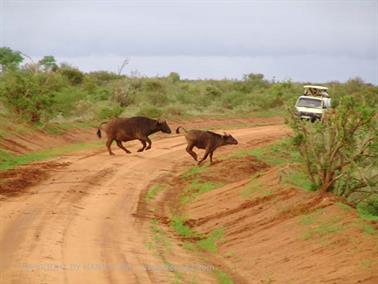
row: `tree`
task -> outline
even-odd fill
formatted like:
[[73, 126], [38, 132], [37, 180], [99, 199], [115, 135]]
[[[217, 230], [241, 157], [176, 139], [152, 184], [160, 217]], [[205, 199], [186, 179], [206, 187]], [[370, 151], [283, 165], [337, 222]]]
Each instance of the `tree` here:
[[82, 83], [84, 79], [84, 75], [80, 70], [69, 65], [64, 63], [62, 63], [59, 69], [59, 72], [66, 78], [67, 78], [71, 85], [78, 85]]
[[289, 123], [294, 131], [294, 143], [298, 148], [301, 155], [304, 161], [308, 175], [315, 187], [322, 192], [327, 192], [331, 191], [346, 197], [357, 191], [366, 191], [372, 193], [378, 193], [376, 186], [378, 182], [377, 164], [378, 152], [377, 138], [378, 136], [377, 123], [375, 119], [376, 112], [374, 108], [368, 105], [363, 104], [351, 96], [346, 96], [341, 99], [339, 105], [336, 109], [329, 111], [323, 122], [319, 122], [311, 123], [307, 121], [300, 120], [293, 111], [290, 111]]
[[45, 56], [37, 63], [43, 67], [44, 71], [56, 71], [58, 67], [56, 63], [55, 57], [53, 56]]
[[7, 47], [4, 47], [0, 48], [0, 60], [1, 70], [3, 70], [3, 71], [8, 68], [17, 68], [19, 65], [23, 60], [23, 58], [20, 52], [18, 51], [14, 51], [11, 49]]
[[172, 83], [176, 83], [176, 82], [180, 81], [180, 75], [176, 72], [171, 72], [168, 76], [168, 80], [172, 82]]

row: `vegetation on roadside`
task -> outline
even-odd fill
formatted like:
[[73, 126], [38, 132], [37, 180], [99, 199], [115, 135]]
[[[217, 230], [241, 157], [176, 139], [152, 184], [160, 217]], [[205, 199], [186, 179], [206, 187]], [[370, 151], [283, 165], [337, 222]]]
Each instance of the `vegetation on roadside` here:
[[376, 109], [377, 105], [377, 96], [374, 98], [348, 95], [339, 99], [335, 108], [329, 111], [323, 120], [313, 123], [299, 119], [293, 111], [289, 111], [288, 123], [295, 133], [291, 143], [300, 154], [300, 161], [304, 168], [306, 174], [312, 185], [312, 188], [321, 192], [331, 192], [346, 199], [351, 202], [358, 204], [359, 212], [365, 215], [378, 216], [378, 126]]
[[0, 149], [0, 170], [4, 170], [16, 167], [17, 166], [27, 164], [33, 162], [47, 159], [52, 158], [77, 151], [92, 148], [99, 147], [103, 145], [98, 142], [87, 142], [83, 143], [79, 143], [71, 144], [50, 149], [46, 150], [37, 151], [26, 154], [20, 155], [14, 155]]

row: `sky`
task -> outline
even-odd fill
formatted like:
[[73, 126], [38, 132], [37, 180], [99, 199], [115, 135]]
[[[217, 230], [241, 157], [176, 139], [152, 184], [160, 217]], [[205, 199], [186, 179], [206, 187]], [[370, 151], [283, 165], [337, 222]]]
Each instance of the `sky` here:
[[178, 72], [183, 79], [212, 78], [217, 79], [228, 78], [239, 79], [249, 73], [262, 73], [269, 79], [313, 82], [344, 81], [357, 76], [367, 82], [378, 84], [378, 0], [314, 1], [305, 1], [189, 0], [149, 0], [100, 1], [78, 0], [42, 0], [36, 1], [0, 0], [0, 46], [6, 46], [24, 53], [36, 60], [46, 55], [52, 55], [60, 62], [66, 62], [84, 71], [105, 70], [116, 72], [126, 58], [129, 62], [122, 73], [152, 76], [164, 76], [171, 72]]

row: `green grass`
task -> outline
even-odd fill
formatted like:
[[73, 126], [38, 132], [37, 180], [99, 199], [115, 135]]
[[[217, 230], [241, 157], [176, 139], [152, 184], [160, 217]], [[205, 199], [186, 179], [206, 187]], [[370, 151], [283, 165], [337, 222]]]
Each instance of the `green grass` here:
[[376, 235], [377, 234], [377, 230], [375, 229], [376, 228], [368, 224], [363, 224], [362, 228], [361, 226], [362, 231], [366, 234], [372, 235]]
[[339, 207], [346, 211], [351, 211], [355, 209], [347, 204], [340, 202], [336, 202], [335, 204]]
[[217, 184], [209, 181], [203, 181], [196, 179], [195, 178], [188, 186], [184, 188], [183, 192], [180, 198], [180, 203], [184, 205], [195, 199], [200, 195], [204, 193], [208, 192], [218, 187], [222, 186], [221, 184]]
[[253, 196], [254, 194], [259, 193], [261, 192], [263, 187], [262, 185], [257, 178], [258, 177], [252, 177], [251, 181], [241, 189], [240, 196], [245, 199], [247, 199]]
[[158, 253], [159, 255], [158, 251], [159, 249], [163, 249], [167, 251], [171, 251], [172, 246], [168, 237], [165, 232], [161, 229], [157, 220], [153, 218], [150, 222], [150, 227], [151, 237], [150, 241], [146, 243], [147, 247], [151, 250], [155, 251], [157, 255]]
[[217, 242], [221, 241], [223, 239], [224, 233], [224, 229], [222, 228], [218, 228], [209, 233], [209, 234], [207, 237], [207, 238], [197, 241], [196, 243], [198, 246], [200, 248], [207, 251], [212, 253], [216, 253], [218, 248], [217, 247]]
[[197, 176], [204, 172], [208, 167], [207, 165], [202, 165], [204, 166], [195, 166], [191, 168], [184, 172], [181, 176], [184, 178], [189, 178]]
[[339, 216], [326, 220], [318, 220], [319, 215], [310, 215], [312, 214], [303, 216], [300, 223], [309, 227], [307, 231], [303, 236], [303, 240], [318, 239], [322, 239], [326, 237], [330, 234], [341, 232], [345, 229], [340, 223], [343, 218]]
[[365, 220], [372, 221], [378, 221], [378, 196], [375, 196], [368, 200], [366, 200], [357, 204], [357, 210], [359, 214], [360, 217]]
[[299, 168], [295, 168], [297, 169], [291, 169], [284, 173], [282, 173], [283, 178], [283, 182], [289, 185], [292, 185], [296, 187], [301, 188], [307, 191], [314, 191], [314, 187], [312, 183], [305, 172], [301, 169]]
[[98, 142], [86, 142], [82, 143], [76, 143], [62, 146], [45, 150], [37, 151], [21, 155], [14, 155], [0, 149], [0, 170], [5, 170], [13, 168], [17, 166], [27, 164], [32, 162], [44, 160], [60, 156], [69, 153], [86, 149], [90, 149], [100, 147], [104, 143]]
[[153, 201], [156, 197], [158, 193], [164, 189], [160, 184], [156, 184], [152, 186], [148, 189], [148, 190], [146, 194], [145, 199], [148, 202]]
[[198, 236], [198, 233], [197, 233], [190, 228], [190, 227], [185, 224], [186, 219], [184, 217], [180, 216], [174, 216], [171, 218], [171, 222], [170, 224], [172, 228], [176, 231], [176, 233], [183, 237], [194, 237]]
[[218, 269], [215, 269], [214, 272], [216, 279], [217, 280], [219, 284], [232, 284], [234, 283], [231, 277], [226, 273]]
[[231, 153], [227, 158], [231, 157], [232, 158], [242, 158], [250, 156], [253, 156], [271, 166], [278, 166], [290, 163], [295, 163], [300, 161], [301, 159], [299, 154], [292, 146], [289, 138], [283, 139], [275, 143], [251, 149], [245, 149]]

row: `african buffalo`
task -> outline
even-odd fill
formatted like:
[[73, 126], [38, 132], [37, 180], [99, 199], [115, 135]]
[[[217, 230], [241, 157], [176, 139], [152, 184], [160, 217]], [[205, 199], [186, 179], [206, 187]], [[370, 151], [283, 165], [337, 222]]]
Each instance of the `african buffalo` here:
[[119, 148], [123, 149], [126, 153], [132, 153], [124, 147], [122, 143], [123, 142], [134, 140], [139, 140], [142, 144], [144, 146], [137, 151], [140, 152], [150, 149], [152, 143], [148, 136], [152, 134], [160, 131], [164, 133], [171, 133], [171, 130], [168, 125], [166, 121], [158, 120], [151, 119], [146, 117], [132, 117], [130, 118], [116, 118], [108, 122], [104, 122], [98, 127], [97, 134], [98, 137], [101, 138], [101, 129], [103, 124], [107, 124], [104, 127], [107, 137], [106, 146], [108, 150], [110, 155], [114, 155], [110, 148], [113, 140], [115, 140]]
[[194, 146], [200, 149], [205, 149], [205, 153], [202, 159], [198, 163], [199, 166], [207, 157], [210, 153], [210, 163], [213, 164], [212, 156], [213, 158], [213, 153], [218, 147], [226, 145], [238, 144], [238, 142], [235, 138], [228, 134], [222, 135], [210, 131], [192, 130], [187, 131], [187, 130], [180, 126], [176, 130], [177, 135], [180, 133], [180, 128], [184, 130], [186, 139], [188, 144], [185, 150], [192, 156], [195, 161], [197, 161], [197, 154], [193, 150]]

